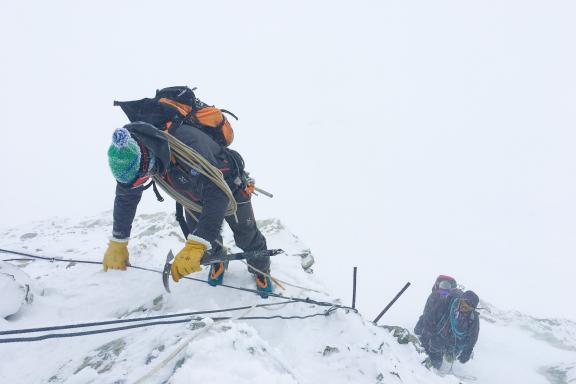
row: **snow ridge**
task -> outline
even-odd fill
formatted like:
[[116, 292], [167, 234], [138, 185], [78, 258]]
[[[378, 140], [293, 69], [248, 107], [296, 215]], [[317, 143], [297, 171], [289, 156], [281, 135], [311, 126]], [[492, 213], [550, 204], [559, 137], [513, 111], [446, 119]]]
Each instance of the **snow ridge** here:
[[[212, 383], [316, 383], [322, 381], [337, 383], [458, 383], [455, 377], [440, 377], [419, 364], [424, 358], [412, 344], [400, 345], [388, 330], [373, 325], [354, 312], [336, 311], [325, 317], [316, 317], [303, 320], [243, 320], [212, 323], [211, 318], [191, 319], [189, 323], [155, 326], [81, 337], [52, 339], [37, 342], [2, 344], [0, 351], [0, 382], [73, 384], [78, 383], [134, 383], [194, 336], [178, 355], [146, 382], [177, 384], [208, 380]], [[23, 303], [19, 311], [0, 323], [0, 330], [13, 329], [149, 316], [192, 311], [218, 309], [272, 302], [276, 299], [263, 300], [253, 293], [240, 292], [188, 280], [172, 285], [172, 295], [163, 291], [160, 275], [138, 270], [104, 272], [96, 265], [61, 262], [26, 261], [11, 263], [29, 277], [35, 298], [30, 304]], [[1, 231], [4, 248], [48, 256], [100, 261], [111, 230], [111, 213], [81, 220], [55, 219]], [[259, 222], [271, 248], [284, 248], [287, 254], [272, 257], [272, 272], [281, 279], [314, 289], [316, 293], [289, 286], [283, 295], [338, 303], [337, 299], [321, 292], [329, 291], [310, 271], [303, 271], [301, 257], [311, 251], [277, 219]], [[160, 270], [170, 248], [177, 250], [182, 246], [183, 239], [173, 215], [160, 213], [137, 216], [129, 246], [131, 263]], [[254, 308], [249, 316], [293, 315], [304, 316], [324, 310], [309, 303], [298, 303], [268, 308]], [[226, 275], [226, 284], [252, 288], [253, 280], [242, 263], [231, 263]], [[225, 244], [235, 250], [230, 230], [224, 229]], [[206, 269], [193, 277], [206, 279]], [[228, 312], [221, 316], [235, 316]]]

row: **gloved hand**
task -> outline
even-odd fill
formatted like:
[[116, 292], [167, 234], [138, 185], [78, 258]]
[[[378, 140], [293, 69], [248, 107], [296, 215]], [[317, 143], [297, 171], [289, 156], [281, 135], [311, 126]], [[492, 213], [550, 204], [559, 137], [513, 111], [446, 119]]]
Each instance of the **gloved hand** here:
[[105, 272], [109, 269], [126, 270], [126, 266], [128, 262], [129, 253], [127, 247], [129, 241], [110, 240], [102, 262], [103, 266], [103, 269]]
[[458, 357], [459, 362], [463, 364], [469, 361], [471, 354], [466, 352], [462, 352]]
[[176, 256], [171, 268], [171, 273], [174, 281], [177, 282], [183, 277], [193, 272], [201, 272], [200, 261], [205, 251], [211, 248], [210, 243], [199, 237], [192, 235], [188, 235], [188, 239], [184, 247]]

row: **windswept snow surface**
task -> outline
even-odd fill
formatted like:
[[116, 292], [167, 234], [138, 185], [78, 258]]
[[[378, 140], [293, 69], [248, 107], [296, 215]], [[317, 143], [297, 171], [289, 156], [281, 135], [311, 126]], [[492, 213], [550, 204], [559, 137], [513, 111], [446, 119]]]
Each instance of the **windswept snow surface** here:
[[[209, 318], [177, 324], [167, 324], [85, 336], [16, 343], [0, 344], [0, 383], [134, 383], [146, 376], [145, 383], [163, 383], [180, 384], [194, 382], [227, 383], [453, 383], [468, 382], [495, 383], [570, 383], [574, 377], [576, 326], [571, 322], [540, 321], [524, 315], [507, 313], [491, 308], [483, 316], [479, 341], [474, 358], [468, 365], [453, 365], [454, 374], [443, 375], [426, 369], [420, 364], [424, 357], [412, 343], [400, 344], [386, 329], [375, 326], [358, 314], [339, 310], [330, 315], [298, 320], [251, 320], [213, 321]], [[275, 298], [264, 300], [251, 293], [184, 280], [177, 284], [171, 283], [172, 294], [164, 292], [160, 274], [133, 269], [103, 273], [99, 265], [40, 261], [10, 261], [29, 277], [34, 301], [23, 304], [19, 312], [0, 322], [0, 330], [17, 329], [161, 315], [202, 310], [211, 310], [282, 301]], [[0, 231], [1, 248], [69, 259], [101, 261], [111, 229], [111, 212], [98, 217], [82, 220], [53, 220]], [[339, 302], [315, 276], [301, 268], [299, 255], [307, 253], [307, 247], [277, 220], [266, 220], [259, 223], [271, 248], [283, 248], [288, 254], [272, 257], [272, 273], [279, 279], [320, 292], [287, 286], [285, 291], [275, 290], [287, 296], [333, 302]], [[135, 221], [129, 246], [131, 264], [158, 270], [162, 268], [168, 249], [180, 250], [183, 240], [172, 214], [139, 215]], [[253, 308], [247, 316], [303, 316], [321, 312], [327, 309], [306, 303], [299, 303], [267, 308]], [[226, 274], [225, 284], [253, 289], [253, 279], [241, 262], [232, 262]], [[0, 339], [55, 333], [78, 332], [74, 329], [21, 335], [0, 335]], [[233, 248], [232, 234], [225, 228], [225, 242]], [[213, 316], [240, 316], [241, 312], [221, 312]], [[415, 320], [424, 303], [414, 303]], [[192, 276], [205, 281], [207, 269]], [[1, 260], [19, 257], [2, 254]]]
[[[241, 320], [213, 323], [207, 318], [205, 327], [192, 330], [185, 324], [162, 325], [97, 335], [0, 345], [0, 383], [133, 383], [154, 369], [187, 340], [198, 333], [181, 352], [145, 382], [178, 384], [194, 382], [229, 383], [374, 383], [378, 382], [437, 383], [446, 381], [418, 364], [423, 359], [413, 347], [400, 346], [386, 330], [373, 326], [353, 312], [338, 311], [331, 315], [301, 320]], [[172, 294], [165, 294], [159, 274], [136, 270], [103, 272], [98, 265], [35, 261], [16, 263], [32, 278], [36, 299], [1, 326], [3, 330], [157, 315], [171, 313], [218, 309], [278, 301], [273, 298], [263, 300], [254, 294], [187, 280], [171, 285]], [[31, 227], [2, 231], [3, 247], [50, 256], [100, 261], [110, 233], [111, 213], [101, 217], [82, 221], [58, 220], [39, 223]], [[137, 216], [129, 248], [133, 265], [161, 269], [170, 248], [177, 252], [184, 242], [173, 215], [161, 214]], [[327, 290], [314, 276], [301, 270], [299, 254], [306, 250], [305, 246], [276, 220], [260, 222], [270, 247], [282, 247], [289, 254], [273, 257], [272, 272], [280, 279], [321, 291]], [[308, 315], [326, 310], [306, 303], [252, 310], [249, 316]], [[230, 263], [225, 282], [234, 286], [254, 288], [252, 277], [241, 262]], [[289, 296], [334, 301], [330, 296], [287, 286], [284, 293]], [[219, 316], [237, 316], [240, 312], [215, 314]], [[205, 281], [207, 270], [195, 275]], [[224, 238], [232, 245], [230, 232]]]

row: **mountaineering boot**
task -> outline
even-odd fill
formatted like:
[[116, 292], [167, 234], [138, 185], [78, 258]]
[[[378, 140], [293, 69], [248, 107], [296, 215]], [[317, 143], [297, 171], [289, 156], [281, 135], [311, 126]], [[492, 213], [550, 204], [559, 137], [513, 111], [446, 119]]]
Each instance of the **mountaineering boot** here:
[[262, 298], [268, 298], [268, 293], [272, 293], [273, 289], [271, 280], [269, 276], [260, 274], [261, 273], [255, 273], [254, 275], [257, 288], [257, 290]]
[[221, 285], [223, 282], [224, 273], [227, 268], [227, 263], [223, 262], [219, 262], [221, 263], [217, 263], [211, 264], [210, 269], [208, 276], [208, 280], [207, 281], [209, 285], [214, 286]]

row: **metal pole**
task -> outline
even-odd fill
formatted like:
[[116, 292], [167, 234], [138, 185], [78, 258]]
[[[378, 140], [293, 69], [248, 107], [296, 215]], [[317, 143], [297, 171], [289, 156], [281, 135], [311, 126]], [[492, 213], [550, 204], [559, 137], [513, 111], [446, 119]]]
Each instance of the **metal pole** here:
[[393, 299], [382, 311], [373, 321], [373, 323], [377, 325], [377, 323], [380, 319], [388, 310], [395, 302], [404, 292], [411, 284], [410, 282], [407, 282], [403, 288], [401, 290]]
[[355, 305], [356, 301], [356, 290], [357, 272], [357, 267], [354, 267], [353, 270], [353, 289], [352, 304], [352, 308], [355, 309], [356, 309]]

